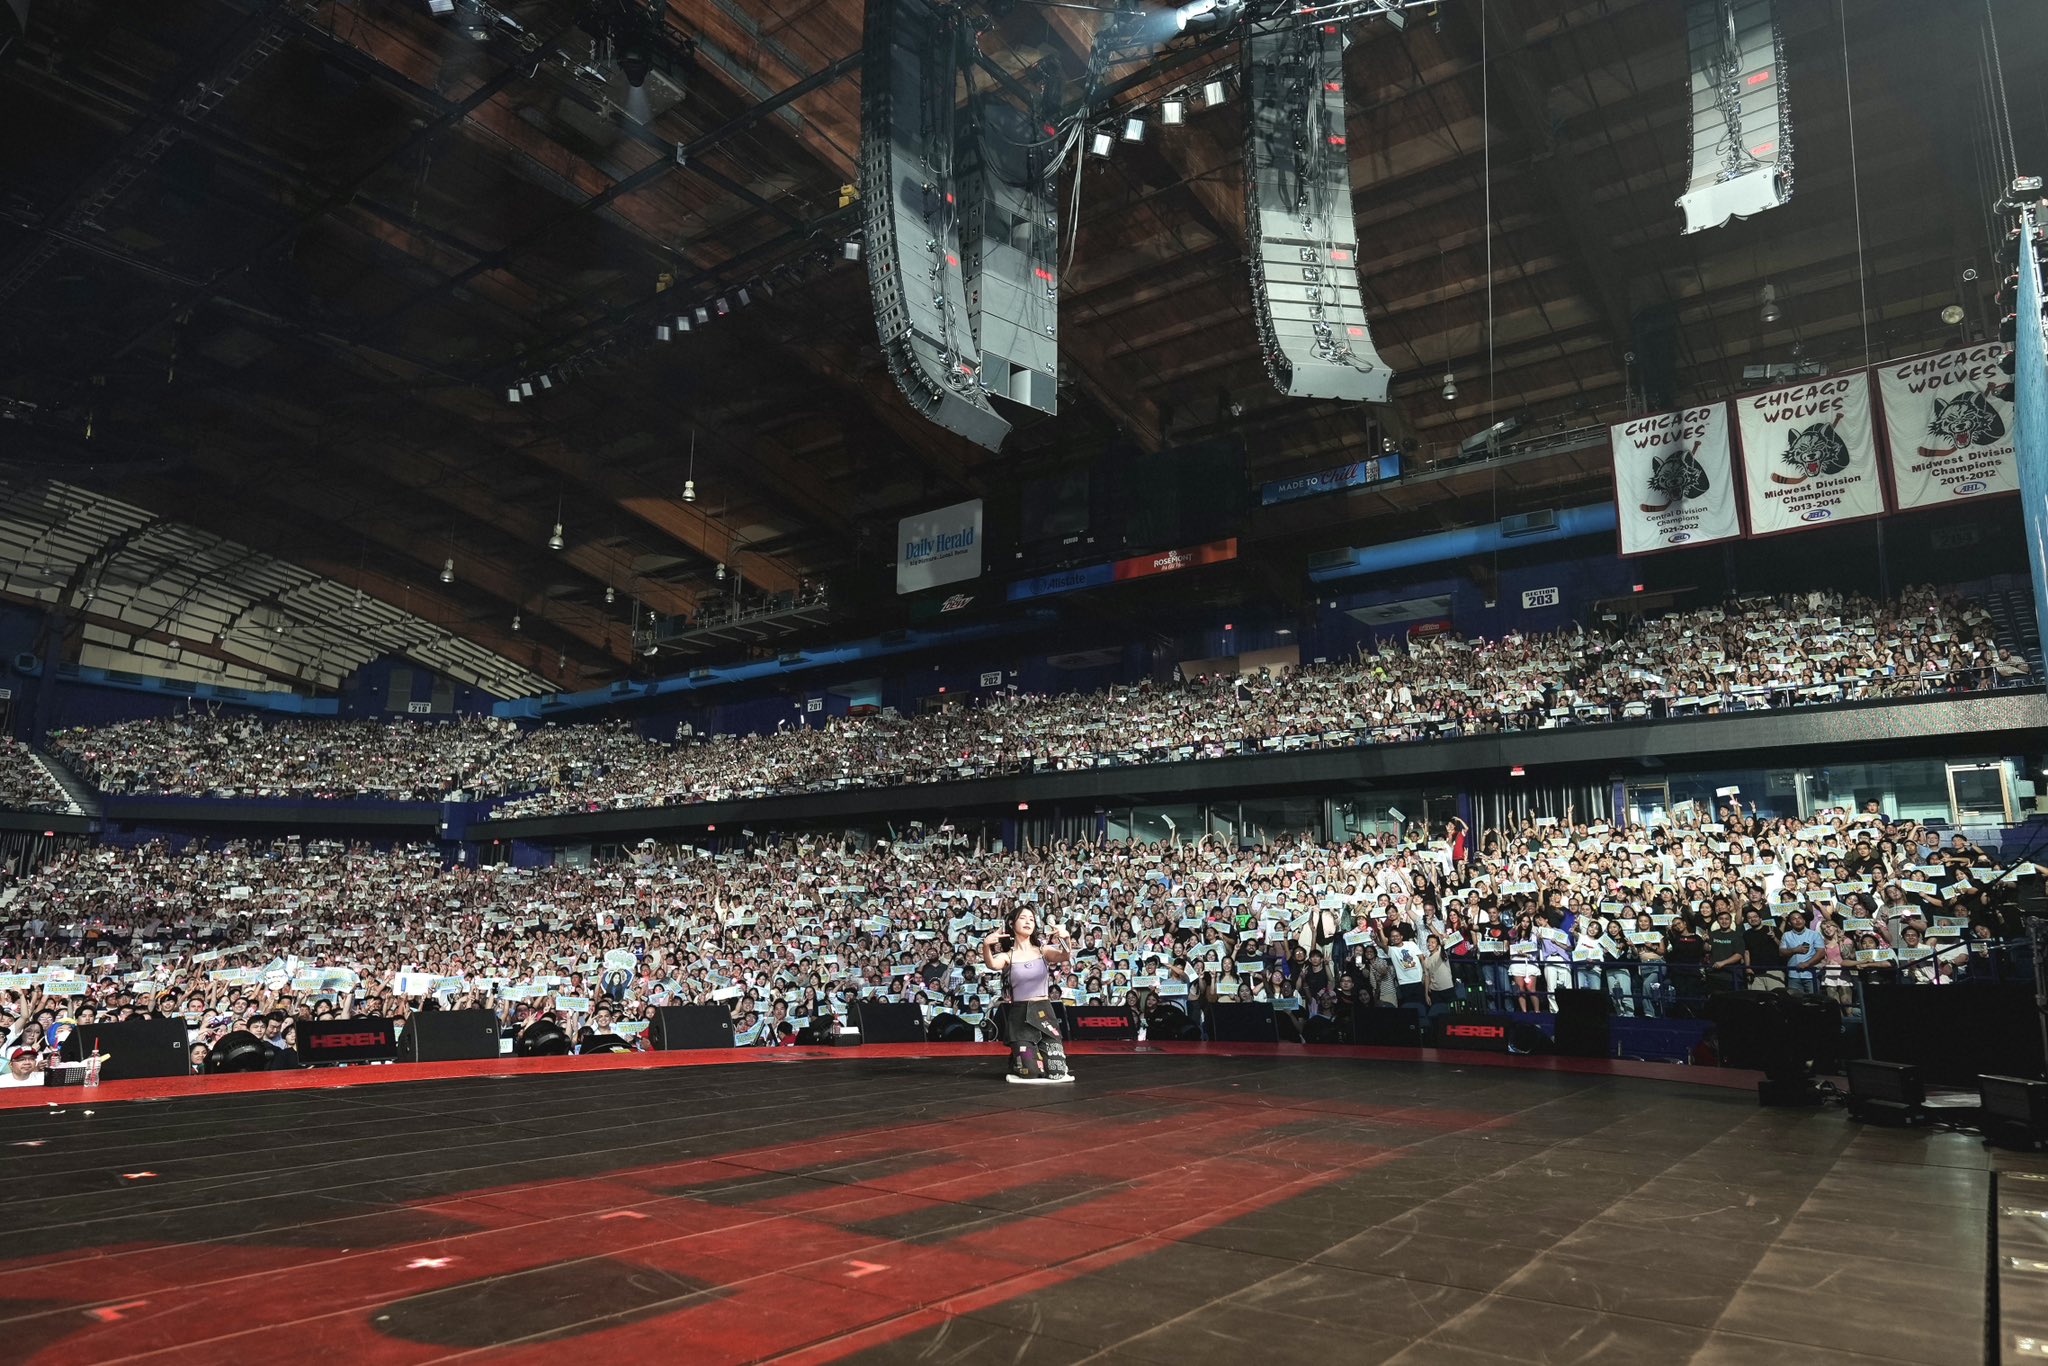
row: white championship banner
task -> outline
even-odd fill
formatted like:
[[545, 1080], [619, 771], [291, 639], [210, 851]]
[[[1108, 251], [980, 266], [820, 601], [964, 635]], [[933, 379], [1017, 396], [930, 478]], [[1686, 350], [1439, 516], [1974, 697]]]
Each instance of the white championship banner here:
[[1868, 373], [1860, 371], [1808, 381], [1736, 399], [1750, 535], [1760, 536], [1883, 514], [1885, 503], [1873, 427]]
[[1877, 371], [1890, 453], [1895, 504], [1900, 511], [2019, 490], [2013, 405], [1994, 397], [1991, 390], [2007, 378], [1999, 365], [2007, 346], [1993, 341], [1885, 365]]
[[1610, 429], [1621, 554], [1632, 555], [1690, 544], [1701, 544], [1738, 537], [1741, 533], [1737, 488], [1733, 470], [1728, 406], [1724, 402], [1653, 415], [1614, 425]]

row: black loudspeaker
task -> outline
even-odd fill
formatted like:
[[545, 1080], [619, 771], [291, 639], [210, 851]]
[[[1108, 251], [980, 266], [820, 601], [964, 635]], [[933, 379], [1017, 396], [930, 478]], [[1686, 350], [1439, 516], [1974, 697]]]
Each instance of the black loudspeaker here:
[[731, 1015], [723, 1005], [685, 1005], [658, 1007], [649, 1031], [653, 1048], [663, 1051], [735, 1047], [735, 1038]]
[[189, 1035], [183, 1018], [151, 1018], [95, 1024], [78, 1028], [64, 1044], [62, 1058], [73, 1061], [82, 1060], [89, 1051], [105, 1055], [99, 1074], [104, 1082], [189, 1075]]
[[1979, 1077], [1983, 1127], [1988, 1141], [2038, 1151], [2048, 1140], [2048, 1083], [2037, 1079], [1990, 1075]]
[[267, 1071], [274, 1050], [247, 1030], [237, 1029], [222, 1037], [211, 1049], [206, 1064], [206, 1072], [226, 1074]]
[[1252, 1042], [1277, 1043], [1279, 1038], [1272, 1005], [1266, 1002], [1229, 1002], [1212, 1004], [1208, 1008], [1211, 1039], [1216, 1042]]
[[1274, 386], [1288, 396], [1378, 402], [1387, 400], [1392, 370], [1371, 344], [1360, 276], [1346, 134], [1343, 55], [1347, 40], [1336, 24], [1298, 22], [1251, 28], [1240, 47], [1248, 108], [1246, 167], [1248, 253], [1261, 351]]
[[918, 1043], [926, 1041], [925, 1027], [919, 1007], [907, 1002], [864, 1001], [854, 1003], [854, 1025], [859, 1031], [863, 1043]]
[[1610, 1024], [1613, 1000], [1603, 991], [1579, 988], [1561, 988], [1554, 993], [1558, 1009], [1554, 1039], [1557, 1052], [1561, 1055], [1594, 1058], [1609, 1058], [1613, 1057]]
[[1136, 1039], [1137, 1021], [1135, 1013], [1126, 1007], [1100, 1006], [1084, 1006], [1061, 1003], [1058, 1009], [1067, 1038], [1077, 1040], [1132, 1040]]
[[1867, 1122], [1911, 1125], [1923, 1122], [1929, 1117], [1925, 1107], [1925, 1091], [1918, 1069], [1912, 1065], [1853, 1058], [1845, 1066], [1850, 1092], [1847, 1108], [1852, 1117]]
[[1356, 1042], [1362, 1045], [1421, 1048], [1424, 1041], [1422, 1022], [1415, 1010], [1404, 1007], [1358, 1007], [1354, 1013], [1354, 1031]]
[[971, 1043], [976, 1041], [976, 1030], [957, 1014], [946, 1012], [935, 1016], [928, 1027], [927, 1036], [929, 1041], [940, 1043]]
[[860, 164], [861, 204], [865, 220], [865, 260], [884, 361], [911, 405], [927, 418], [991, 450], [999, 449], [1011, 426], [991, 405], [982, 384], [982, 357], [969, 325], [970, 311], [962, 265], [961, 215], [954, 164], [954, 92], [971, 37], [954, 7], [937, 8], [926, 0], [866, 0], [864, 30]]
[[462, 1010], [423, 1011], [409, 1016], [398, 1042], [398, 1060], [402, 1062], [439, 1062], [493, 1059], [500, 1056], [500, 1023], [496, 1014], [486, 1007]]
[[514, 1043], [514, 1055], [524, 1057], [568, 1056], [574, 1044], [560, 1024], [551, 1019], [542, 1019], [533, 1022], [517, 1033]]
[[1146, 1027], [1148, 1039], [1154, 1041], [1198, 1041], [1202, 1033], [1188, 1011], [1178, 1003], [1166, 1001], [1155, 1001], [1148, 1014]]

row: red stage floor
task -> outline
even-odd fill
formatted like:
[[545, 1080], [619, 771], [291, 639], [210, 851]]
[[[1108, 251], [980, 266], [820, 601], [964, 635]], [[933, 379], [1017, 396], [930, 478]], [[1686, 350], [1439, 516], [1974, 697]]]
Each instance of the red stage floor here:
[[1453, 1054], [1426, 1065], [1394, 1050], [1127, 1046], [1077, 1048], [1079, 1082], [1062, 1088], [1005, 1085], [999, 1053], [919, 1046], [482, 1064], [167, 1082], [148, 1100], [130, 1084], [0, 1113], [10, 1204], [0, 1251], [0, 1357], [28, 1363], [549, 1361], [1142, 1363], [1206, 1366], [1283, 1353], [1350, 1362], [1860, 1360], [1973, 1360], [1981, 1348], [1985, 1162], [1975, 1143], [1922, 1134], [1871, 1137], [1833, 1113], [1760, 1111], [1740, 1074]]

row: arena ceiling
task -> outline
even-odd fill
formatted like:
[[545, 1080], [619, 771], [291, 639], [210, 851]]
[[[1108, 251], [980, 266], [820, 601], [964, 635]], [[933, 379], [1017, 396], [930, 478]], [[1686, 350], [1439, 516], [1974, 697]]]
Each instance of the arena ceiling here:
[[[1001, 488], [1127, 437], [1145, 448], [1237, 430], [1260, 480], [1321, 468], [1398, 441], [1429, 476], [1329, 508], [1279, 509], [1252, 520], [1247, 541], [1266, 583], [1298, 583], [1305, 553], [1597, 497], [1608, 488], [1604, 449], [1573, 440], [1501, 467], [1454, 465], [1457, 443], [1502, 415], [1568, 434], [1624, 414], [1636, 316], [1660, 305], [1676, 317], [1679, 397], [1689, 401], [1743, 390], [1745, 366], [1813, 361], [1837, 369], [1936, 346], [1989, 326], [1991, 202], [2006, 164], [1989, 110], [2001, 64], [2022, 165], [2048, 166], [2048, 8], [2015, 0], [1781, 0], [1799, 161], [1793, 202], [1748, 222], [1683, 237], [1676, 207], [1689, 151], [1681, 6], [1674, 0], [1448, 0], [1406, 24], [1358, 23], [1347, 60], [1352, 178], [1374, 342], [1400, 375], [1384, 408], [1281, 400], [1257, 357], [1243, 251], [1239, 102], [1162, 127], [1151, 104], [1235, 56], [1215, 47], [1164, 71], [1122, 68], [1149, 134], [1084, 165], [1072, 262], [1062, 281], [1061, 416], [1022, 422], [1000, 454], [968, 445], [911, 414], [881, 366], [863, 270], [839, 251], [860, 220], [841, 188], [858, 180], [861, 0], [654, 0], [670, 61], [637, 95], [590, 53], [587, 0], [521, 0], [437, 16], [423, 0], [40, 0], [0, 77], [0, 452], [12, 496], [47, 506], [55, 479], [361, 593], [508, 665], [457, 671], [499, 689], [588, 686], [634, 672], [631, 611], [681, 614], [740, 583], [769, 593], [881, 573], [902, 514]], [[1099, 14], [1014, 0], [975, 1], [992, 67], [1056, 69], [1075, 92]], [[179, 593], [243, 613], [273, 603], [231, 558]], [[732, 312], [663, 345], [655, 318], [724, 297]], [[226, 640], [220, 667], [252, 668]], [[1759, 315], [1768, 282], [1783, 317]]]

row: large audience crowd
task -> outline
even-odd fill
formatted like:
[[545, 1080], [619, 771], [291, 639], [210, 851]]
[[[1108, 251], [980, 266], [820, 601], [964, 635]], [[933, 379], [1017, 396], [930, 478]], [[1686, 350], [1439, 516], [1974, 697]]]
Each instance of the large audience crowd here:
[[1383, 645], [1346, 659], [1282, 672], [1193, 678], [1079, 694], [1030, 694], [1007, 688], [962, 705], [908, 718], [887, 712], [745, 735], [649, 740], [622, 723], [520, 729], [507, 722], [274, 721], [197, 713], [56, 734], [50, 750], [103, 791], [230, 797], [296, 796], [412, 799], [501, 796], [495, 815], [520, 816], [673, 805], [838, 788], [943, 781], [998, 773], [1205, 758], [1256, 750], [1357, 744], [1952, 691], [1973, 691], [2030, 680], [2027, 662], [1999, 643], [1983, 608], [1921, 587], [1890, 603], [1819, 593], [1760, 599], [1597, 628], [1472, 640], [1449, 633]]
[[0, 809], [58, 813], [76, 813], [79, 808], [44, 762], [28, 745], [10, 738], [0, 738]]
[[75, 848], [0, 889], [0, 1028], [12, 1056], [37, 1058], [78, 1024], [152, 1014], [184, 1016], [200, 1058], [229, 1031], [247, 1029], [289, 1063], [292, 1020], [488, 1006], [511, 1034], [547, 1020], [588, 1045], [641, 1047], [655, 1006], [724, 1004], [742, 1043], [778, 1043], [845, 1019], [854, 1001], [879, 997], [980, 1024], [1001, 1004], [1003, 983], [980, 964], [980, 940], [1021, 906], [1071, 933], [1078, 954], [1055, 978], [1064, 1000], [1131, 1005], [1162, 1027], [1200, 1026], [1211, 1002], [1266, 1001], [1297, 1032], [1358, 1005], [1547, 1009], [1561, 986], [1608, 989], [1628, 1013], [1688, 1013], [1711, 991], [1762, 983], [1849, 1000], [1862, 973], [1944, 983], [2014, 970], [1993, 948], [2015, 934], [2015, 881], [2039, 874], [2029, 863], [2002, 870], [1970, 842], [1866, 809], [1801, 819], [1769, 815], [1732, 801], [1719, 811], [1686, 807], [1646, 823], [1547, 817], [1476, 835], [1457, 822], [1328, 844], [1306, 835], [1266, 845], [1099, 843], [1004, 851], [972, 846], [943, 830], [913, 842], [778, 841], [727, 854], [645, 845], [626, 863], [588, 867], [445, 866], [431, 845], [384, 850], [322, 842]]

